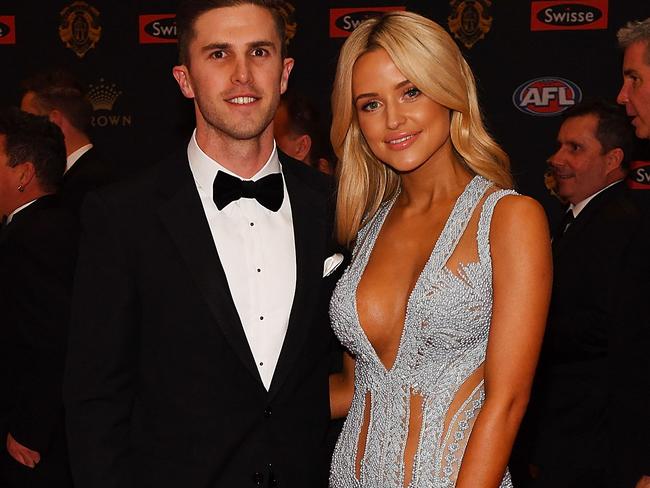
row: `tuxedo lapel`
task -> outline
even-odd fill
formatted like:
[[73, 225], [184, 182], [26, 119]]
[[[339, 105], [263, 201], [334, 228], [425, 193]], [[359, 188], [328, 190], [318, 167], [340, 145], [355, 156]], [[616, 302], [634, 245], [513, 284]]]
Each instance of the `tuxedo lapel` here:
[[286, 335], [268, 394], [272, 397], [279, 389], [289, 374], [294, 363], [302, 351], [302, 347], [314, 322], [313, 311], [317, 304], [322, 277], [325, 248], [326, 210], [323, 196], [304, 183], [289, 163], [283, 163], [283, 172], [291, 204], [296, 256], [296, 287]]
[[187, 160], [179, 158], [160, 179], [160, 203], [158, 211], [161, 220], [178, 249], [215, 319], [230, 346], [237, 354], [244, 365], [254, 377], [261, 381], [238, 314], [229, 289], [225, 273], [219, 258], [214, 242]]

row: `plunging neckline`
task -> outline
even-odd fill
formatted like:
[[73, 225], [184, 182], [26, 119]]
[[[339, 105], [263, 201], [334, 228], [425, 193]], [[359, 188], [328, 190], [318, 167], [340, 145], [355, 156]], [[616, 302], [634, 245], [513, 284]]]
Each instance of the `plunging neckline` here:
[[[412, 306], [412, 300], [422, 281], [422, 277], [432, 265], [433, 258], [437, 253], [443, 239], [450, 231], [451, 223], [456, 215], [460, 210], [460, 202], [466, 198], [470, 190], [482, 180], [486, 181], [479, 175], [475, 175], [467, 184], [456, 200], [438, 237], [408, 296], [404, 318], [402, 324], [402, 329], [395, 358], [390, 368], [383, 363], [361, 324], [358, 309], [357, 294], [359, 285], [373, 252], [375, 244], [380, 234], [386, 219], [393, 207], [399, 195], [400, 191], [378, 211], [384, 215], [375, 216], [378, 220], [365, 239], [361, 246], [372, 245], [372, 249], [366, 254], [365, 258], [360, 264], [359, 277], [354, 288], [354, 318], [363, 340], [372, 352], [372, 356], [386, 375], [392, 374], [400, 361], [407, 331], [407, 326]], [[454, 250], [467, 225], [466, 221], [461, 231], [455, 237], [451, 252]], [[485, 186], [481, 194], [472, 205], [471, 211], [472, 213], [489, 186]], [[442, 267], [451, 254], [448, 254], [442, 262]]]

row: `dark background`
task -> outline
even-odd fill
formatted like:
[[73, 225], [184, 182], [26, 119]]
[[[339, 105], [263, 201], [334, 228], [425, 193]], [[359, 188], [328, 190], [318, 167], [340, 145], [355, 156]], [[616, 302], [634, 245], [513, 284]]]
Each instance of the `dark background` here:
[[[4, 74], [0, 78], [0, 105], [19, 104], [19, 81], [34, 72], [53, 67], [65, 67], [76, 73], [88, 84], [119, 93], [110, 109], [96, 108], [92, 137], [103, 153], [120, 164], [125, 172], [135, 171], [155, 161], [186, 142], [193, 127], [192, 104], [182, 97], [171, 74], [177, 56], [175, 43], [139, 43], [139, 16], [147, 14], [173, 14], [177, 0], [122, 1], [110, 0], [87, 0], [99, 12], [97, 22], [101, 27], [101, 37], [82, 57], [64, 45], [59, 35], [63, 9], [73, 4], [72, 0], [0, 0], [0, 16], [14, 16], [15, 44], [9, 44], [0, 37], [0, 59]], [[614, 100], [620, 86], [622, 54], [616, 44], [615, 32], [629, 20], [650, 17], [650, 0], [605, 0], [585, 0], [581, 2], [562, 2], [574, 10], [577, 3], [597, 3], [608, 8], [606, 29], [531, 31], [531, 10], [541, 3], [522, 0], [465, 0], [465, 7], [483, 8], [492, 19], [490, 30], [469, 49], [458, 41], [477, 78], [480, 99], [489, 129], [510, 155], [519, 190], [540, 200], [553, 217], [559, 206], [543, 186], [544, 161], [554, 151], [555, 138], [561, 119], [556, 116], [534, 116], [518, 110], [512, 102], [515, 89], [529, 80], [542, 77], [560, 77], [571, 81], [581, 88], [583, 97], [602, 96]], [[331, 88], [338, 51], [345, 38], [330, 38], [330, 8], [366, 7], [369, 12], [376, 7], [402, 7], [429, 17], [449, 30], [448, 19], [461, 4], [461, 0], [430, 0], [408, 1], [365, 0], [343, 1], [292, 0], [298, 32], [288, 48], [297, 62], [290, 81], [291, 88], [308, 96], [322, 113], [327, 131]], [[638, 155], [648, 160], [646, 145]], [[642, 173], [632, 173], [632, 178], [642, 178]]]

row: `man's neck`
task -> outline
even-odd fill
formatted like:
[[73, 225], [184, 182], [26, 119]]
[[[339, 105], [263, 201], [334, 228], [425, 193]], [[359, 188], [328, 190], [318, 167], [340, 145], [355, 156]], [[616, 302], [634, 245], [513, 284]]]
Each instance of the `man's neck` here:
[[204, 153], [230, 171], [244, 179], [248, 179], [255, 175], [267, 162], [274, 148], [272, 127], [268, 127], [259, 137], [246, 140], [238, 140], [210, 130], [202, 130], [197, 124], [196, 137], [197, 144]]
[[80, 148], [91, 143], [90, 139], [85, 134], [81, 133], [77, 133], [75, 134], [67, 134], [65, 138], [66, 156], [68, 156], [73, 153]]

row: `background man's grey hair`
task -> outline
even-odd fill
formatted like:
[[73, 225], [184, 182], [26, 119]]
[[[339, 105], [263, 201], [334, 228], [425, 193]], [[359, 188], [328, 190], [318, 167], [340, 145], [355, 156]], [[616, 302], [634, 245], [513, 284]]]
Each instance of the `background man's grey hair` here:
[[646, 64], [650, 65], [650, 17], [642, 21], [630, 21], [625, 26], [618, 30], [617, 35], [618, 43], [621, 48], [624, 49], [637, 42], [645, 42], [646, 46], [644, 56], [644, 60]]

